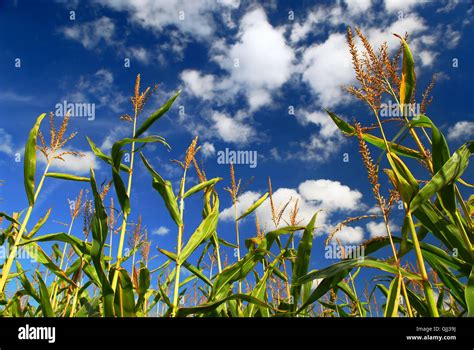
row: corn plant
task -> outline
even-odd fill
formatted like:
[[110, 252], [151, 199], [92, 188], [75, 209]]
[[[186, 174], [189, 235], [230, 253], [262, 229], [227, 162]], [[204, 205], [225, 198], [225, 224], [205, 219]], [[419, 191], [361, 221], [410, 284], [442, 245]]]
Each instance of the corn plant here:
[[[327, 109], [328, 115], [345, 136], [355, 137], [380, 214], [368, 214], [344, 220], [328, 234], [327, 243], [337, 241], [336, 232], [356, 221], [377, 217], [383, 218], [386, 236], [363, 242], [365, 256], [361, 259], [343, 255], [341, 261], [317, 270], [310, 270], [318, 211], [304, 225], [300, 225], [298, 200], [275, 204], [271, 180], [267, 192], [239, 215], [238, 208], [242, 187], [231, 164], [229, 192], [234, 206], [235, 242], [226, 242], [218, 224], [220, 209], [219, 187], [223, 177], [208, 178], [203, 165], [199, 166], [196, 158], [200, 149], [197, 136], [193, 139], [181, 160], [176, 160], [183, 171], [178, 188], [174, 189], [168, 174], [159, 174], [146, 151], [146, 145], [154, 142], [170, 148], [164, 137], [151, 134], [152, 126], [168, 112], [179, 95], [180, 90], [146, 119], [139, 123], [145, 105], [154, 89], [149, 88], [140, 93], [140, 74], [136, 78], [131, 115], [125, 114], [120, 118], [131, 124], [130, 137], [115, 141], [108, 156], [87, 137], [92, 152], [106, 164], [112, 180], [99, 182], [92, 167], [88, 177], [50, 172], [51, 161], [62, 159], [66, 153], [60, 149], [76, 134], [65, 137], [69, 116], [65, 117], [58, 131], [54, 126], [54, 116], [50, 116], [50, 142], [48, 146], [40, 130], [45, 114], [39, 116], [28, 137], [24, 159], [24, 183], [28, 206], [26, 212], [0, 213], [0, 220], [8, 220], [9, 226], [1, 232], [0, 243], [8, 245], [10, 251], [3, 266], [0, 281], [1, 303], [0, 314], [4, 316], [115, 317], [204, 317], [362, 317], [474, 316], [474, 245], [473, 235], [474, 195], [464, 200], [462, 192], [474, 186], [463, 180], [474, 145], [471, 140], [452, 153], [443, 134], [426, 112], [434, 82], [422, 95], [421, 114], [413, 114], [416, 79], [414, 59], [406, 37], [397, 36], [401, 46], [393, 58], [385, 44], [376, 52], [360, 30], [355, 31], [363, 46], [363, 53], [356, 45], [352, 30], [348, 29], [347, 40], [359, 86], [347, 87], [347, 91], [369, 107], [372, 123], [363, 126], [364, 116], [350, 123]], [[125, 238], [131, 222], [133, 180], [137, 159], [145, 166], [150, 183], [174, 224], [175, 250], [158, 249], [158, 254], [166, 261], [156, 268], [150, 268], [150, 243], [138, 214], [128, 255], [124, 253]], [[49, 210], [31, 229], [29, 221], [46, 178], [50, 180], [76, 181], [86, 186], [76, 199], [67, 232], [39, 234], [51, 215]], [[195, 228], [185, 225], [187, 214], [185, 202], [198, 196], [202, 197], [202, 220]], [[400, 118], [381, 119], [382, 98], [390, 98], [398, 105]], [[399, 202], [404, 210], [400, 236], [391, 231], [392, 207]], [[255, 213], [255, 236], [242, 240], [239, 224]], [[273, 227], [262, 226], [256, 211], [265, 201], [269, 201]], [[25, 270], [15, 255], [22, 249], [40, 265], [35, 272]], [[46, 167], [38, 183], [35, 182], [37, 150], [46, 158]], [[383, 272], [364, 286], [360, 275], [366, 268]], [[83, 217], [83, 238], [75, 233], [79, 216]], [[425, 179], [418, 179], [412, 174], [421, 172], [412, 161], [417, 160], [425, 174]], [[236, 249], [237, 255], [230, 262], [223, 247]], [[190, 185], [191, 172], [195, 172], [200, 182]], [[52, 255], [48, 255], [44, 249], [46, 244], [52, 245]], [[130, 152], [130, 162], [126, 165], [123, 159], [126, 152]], [[381, 179], [389, 179], [390, 188], [381, 185]], [[131, 272], [123, 267], [130, 258]], [[379, 153], [377, 160], [372, 159], [375, 148]], [[20, 287], [14, 290], [12, 281], [19, 282]], [[55, 275], [48, 286], [48, 274]], [[118, 230], [118, 243], [112, 238]]]

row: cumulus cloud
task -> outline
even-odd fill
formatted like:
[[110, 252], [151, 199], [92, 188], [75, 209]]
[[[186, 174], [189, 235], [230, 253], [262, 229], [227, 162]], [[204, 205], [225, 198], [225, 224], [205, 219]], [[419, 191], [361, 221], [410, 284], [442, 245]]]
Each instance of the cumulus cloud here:
[[[251, 191], [246, 191], [240, 195], [239, 199], [236, 206], [237, 208], [237, 216], [239, 216], [245, 212], [261, 195], [260, 193]], [[235, 214], [233, 205], [230, 207], [222, 210], [219, 216], [220, 219], [226, 221], [231, 221], [235, 219]]]
[[220, 112], [213, 112], [211, 118], [214, 123], [212, 127], [218, 137], [227, 142], [242, 144], [248, 143], [255, 135], [255, 131], [252, 126], [246, 124], [238, 119], [239, 118], [232, 117]]
[[[379, 222], [371, 221], [366, 224], [367, 230], [370, 234], [370, 238], [384, 237], [388, 235], [386, 230], [385, 223], [383, 222]], [[389, 226], [391, 233], [392, 233], [399, 230], [400, 229], [397, 225], [392, 222], [389, 222]]]
[[164, 236], [168, 234], [170, 231], [170, 229], [164, 226], [160, 226], [160, 227], [152, 231], [152, 235]]
[[111, 19], [107, 17], [102, 17], [97, 20], [80, 24], [75, 24], [71, 26], [63, 27], [60, 30], [66, 38], [80, 42], [86, 49], [90, 49], [98, 47], [103, 41], [107, 44], [111, 44], [115, 31], [115, 25]]
[[[288, 222], [290, 210], [298, 200], [298, 213], [297, 220], [299, 224], [306, 225], [314, 214], [319, 211], [316, 224], [318, 228], [315, 232], [316, 235], [321, 235], [329, 232], [335, 226], [330, 223], [331, 215], [337, 212], [347, 212], [361, 207], [360, 201], [362, 196], [359, 191], [351, 189], [337, 181], [320, 179], [316, 180], [308, 180], [300, 184], [297, 189], [287, 188], [279, 188], [273, 192], [273, 200], [276, 207], [281, 209], [287, 202], [291, 202], [286, 208], [282, 218]], [[271, 209], [268, 198], [256, 211], [262, 225], [269, 229], [273, 228]], [[242, 213], [254, 203], [262, 195], [259, 192], [247, 191], [241, 195], [238, 206], [238, 216]], [[360, 242], [363, 238], [363, 230], [360, 228], [347, 228], [337, 237], [344, 242]], [[220, 218], [225, 221], [232, 221], [234, 218], [233, 206], [225, 209], [221, 213]], [[285, 224], [283, 220], [281, 224]]]
[[157, 32], [162, 32], [168, 27], [176, 27], [181, 32], [199, 39], [207, 39], [213, 35], [216, 29], [216, 24], [213, 14], [226, 8], [234, 9], [239, 7], [240, 1], [231, 0], [217, 1], [197, 1], [177, 0], [173, 1], [165, 0], [129, 0], [125, 1], [119, 0], [96, 0], [96, 1], [117, 11], [124, 11], [128, 13], [132, 22], [145, 28], [153, 30]]
[[[96, 170], [100, 168], [100, 165], [97, 161], [97, 159], [93, 152], [89, 151], [77, 151], [85, 155], [82, 157], [75, 156], [67, 153], [61, 157], [65, 160], [54, 159], [51, 163], [50, 170], [55, 171], [77, 175], [84, 175], [89, 174], [91, 166]], [[45, 157], [41, 155], [38, 159], [40, 163], [46, 164], [46, 160]], [[71, 150], [65, 148], [60, 151], [66, 152]]]
[[460, 121], [456, 123], [451, 127], [448, 130], [447, 138], [450, 140], [465, 141], [471, 137], [474, 133], [474, 122], [470, 121]]
[[203, 143], [201, 147], [201, 153], [204, 157], [205, 158], [211, 157], [211, 156], [215, 155], [216, 151], [214, 144], [206, 141], [206, 142]]
[[205, 75], [196, 70], [184, 70], [180, 76], [186, 86], [187, 89], [191, 94], [204, 100], [211, 100], [214, 96], [215, 78], [212, 74]]
[[241, 20], [236, 42], [229, 45], [217, 41], [213, 46], [213, 59], [230, 74], [221, 85], [222, 89], [231, 86], [238, 92], [242, 92], [246, 96], [251, 110], [256, 110], [263, 106], [268, 105], [272, 100], [271, 96], [273, 92], [281, 87], [290, 77], [293, 72], [294, 51], [287, 45], [282, 29], [273, 27], [269, 22], [265, 12], [262, 8], [258, 7], [245, 14]]
[[343, 243], [352, 243], [356, 244], [361, 242], [364, 238], [364, 231], [362, 227], [358, 226], [354, 227], [348, 226], [344, 226], [342, 229], [335, 233], [333, 237], [333, 242], [337, 239]]

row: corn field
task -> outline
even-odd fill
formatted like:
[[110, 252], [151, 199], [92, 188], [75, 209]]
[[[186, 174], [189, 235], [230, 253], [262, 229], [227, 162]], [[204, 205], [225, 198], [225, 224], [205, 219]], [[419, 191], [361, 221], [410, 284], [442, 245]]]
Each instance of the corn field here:
[[[141, 76], [137, 77], [131, 102], [132, 112], [120, 117], [130, 127], [129, 138], [114, 140], [110, 154], [105, 154], [91, 138], [87, 138], [91, 150], [110, 172], [109, 179], [98, 179], [92, 167], [87, 177], [49, 171], [51, 163], [68, 153], [81, 158], [81, 153], [65, 150], [66, 143], [74, 143], [75, 132], [68, 136], [68, 114], [56, 128], [53, 114], [49, 118], [49, 133], [46, 126], [47, 114], [39, 115], [30, 131], [24, 150], [24, 191], [29, 205], [10, 213], [0, 212], [0, 219], [7, 224], [1, 233], [1, 242], [8, 252], [2, 265], [0, 284], [1, 300], [0, 315], [7, 317], [383, 317], [474, 317], [474, 238], [473, 233], [474, 195], [466, 196], [474, 186], [469, 183], [469, 159], [474, 150], [474, 141], [469, 141], [456, 150], [450, 150], [445, 137], [436, 124], [436, 112], [431, 116], [427, 113], [432, 85], [421, 95], [421, 113], [414, 115], [410, 109], [417, 100], [415, 64], [407, 37], [398, 36], [401, 48], [391, 58], [386, 44], [375, 50], [361, 31], [348, 28], [347, 41], [358, 85], [346, 87], [346, 91], [366, 105], [371, 113], [349, 122], [327, 109], [327, 118], [331, 118], [342, 134], [358, 144], [361, 160], [357, 165], [364, 168], [386, 230], [386, 236], [363, 242], [364, 256], [355, 258], [346, 254], [336, 263], [310, 271], [310, 262], [315, 252], [312, 246], [319, 213], [315, 214], [305, 227], [298, 222], [298, 204], [278, 206], [274, 202], [270, 179], [268, 191], [240, 216], [235, 210], [235, 232], [219, 232], [220, 197], [229, 195], [236, 209], [243, 186], [231, 163], [230, 173], [210, 178], [196, 158], [200, 151], [199, 138], [194, 138], [178, 163], [182, 173], [179, 188], [174, 188], [166, 173], [157, 173], [148, 145], [171, 148], [164, 137], [154, 134], [161, 119], [180, 96], [180, 90], [148, 117], [141, 114], [155, 88], [141, 89]], [[171, 232], [176, 241], [176, 249], [172, 251], [159, 248], [156, 254], [167, 259], [162, 265], [150, 267], [150, 254], [154, 252], [140, 219], [132, 225], [130, 215], [140, 209], [131, 206], [138, 161], [148, 170], [149, 189], [164, 206], [175, 225]], [[81, 182], [84, 187], [70, 209], [71, 220], [65, 232], [43, 232], [45, 223], [54, 219], [48, 211], [38, 222], [31, 222], [30, 218], [47, 185], [56, 181]], [[257, 215], [255, 237], [241, 241], [239, 227], [241, 219], [254, 217], [256, 209], [266, 201], [270, 202], [273, 225], [269, 230], [259, 224]], [[186, 203], [190, 197], [202, 199], [202, 221], [196, 228], [186, 224]], [[380, 118], [382, 98], [390, 98], [400, 109], [400, 117], [388, 119]], [[399, 235], [392, 234], [390, 224], [394, 203], [403, 205], [403, 219]], [[360, 273], [365, 269], [378, 274], [368, 289], [363, 291]], [[329, 235], [327, 242], [344, 226], [372, 216], [368, 215], [345, 219]], [[37, 262], [37, 266], [23, 267], [18, 255], [22, 251]], [[235, 249], [237, 255], [226, 259], [222, 253], [224, 247]], [[37, 170], [38, 157], [44, 157], [47, 163], [43, 172]], [[191, 175], [200, 179], [198, 184], [190, 184]], [[131, 250], [125, 250], [126, 240], [131, 241]], [[362, 43], [363, 51], [354, 43], [357, 38]], [[283, 214], [289, 212], [290, 220], [282, 220]], [[228, 184], [221, 194], [218, 190], [222, 184]], [[126, 153], [130, 154], [129, 162], [122, 161]], [[77, 228], [83, 220], [84, 233]], [[223, 236], [236, 238], [231, 241], [223, 240]]]

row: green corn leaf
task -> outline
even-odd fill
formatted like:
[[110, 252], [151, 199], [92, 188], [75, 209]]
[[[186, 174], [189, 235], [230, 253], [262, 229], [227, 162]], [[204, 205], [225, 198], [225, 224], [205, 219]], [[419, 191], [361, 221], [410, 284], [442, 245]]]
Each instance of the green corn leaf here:
[[474, 317], [474, 266], [469, 276], [469, 277], [466, 288], [465, 294], [465, 298], [468, 311], [468, 316], [470, 317]]
[[296, 315], [300, 313], [304, 310], [310, 305], [318, 300], [323, 296], [330, 290], [337, 286], [339, 282], [345, 278], [349, 272], [349, 270], [342, 270], [332, 275], [322, 279], [319, 283], [317, 287], [311, 293], [307, 299], [303, 301], [302, 305], [300, 307], [296, 312]]
[[255, 267], [258, 262], [263, 258], [263, 254], [258, 251], [249, 252], [245, 257], [244, 256], [241, 260], [226, 268], [220, 273], [215, 278], [211, 294], [210, 299], [215, 301], [226, 297], [230, 291], [231, 284], [235, 282], [245, 278]]
[[[414, 177], [411, 172], [402, 160], [394, 153], [389, 153], [391, 154], [387, 154], [387, 158], [392, 168], [393, 173], [396, 181], [394, 184], [399, 192], [402, 199], [405, 203], [409, 203], [411, 199], [415, 196], [419, 188], [418, 183]], [[393, 178], [390, 179], [394, 182]]]
[[187, 260], [187, 259], [202, 242], [208, 240], [215, 231], [217, 226], [218, 221], [219, 209], [219, 202], [217, 201], [214, 206], [212, 211], [201, 223], [196, 230], [191, 236], [179, 255], [178, 258], [181, 263]]
[[48, 172], [46, 175], [46, 177], [48, 177], [66, 180], [82, 182], [89, 182], [90, 180], [89, 178], [85, 177], [78, 176], [69, 174], [59, 173]]
[[400, 300], [401, 284], [401, 280], [398, 274], [392, 281], [390, 285], [386, 306], [385, 305], [384, 317], [398, 317], [398, 311]]
[[403, 52], [402, 73], [400, 89], [400, 97], [399, 101], [402, 106], [405, 104], [410, 104], [412, 99], [416, 82], [416, 77], [414, 67], [414, 60], [409, 46], [403, 37], [397, 34], [393, 34], [401, 40], [403, 48]]
[[161, 143], [168, 147], [170, 147], [163, 138], [158, 136], [149, 136], [142, 138], [125, 138], [121, 140], [114, 143], [111, 154], [113, 162], [112, 172], [113, 182], [122, 211], [126, 214], [130, 214], [130, 203], [126, 188], [124, 183], [121, 177], [119, 170], [122, 158], [125, 153], [124, 146], [131, 143]]
[[412, 200], [410, 204], [410, 209], [414, 211], [419, 208], [421, 204], [422, 204], [438, 192], [447, 185], [454, 183], [465, 171], [469, 163], [469, 158], [474, 152], [474, 141], [469, 141], [462, 146], [450, 157], [436, 174], [432, 178], [417, 194]]
[[46, 222], [48, 219], [51, 212], [51, 207], [47, 212], [44, 217], [40, 218], [40, 219], [35, 225], [32, 230], [28, 233], [27, 238], [32, 238], [41, 228]]
[[42, 121], [47, 114], [43, 113], [37, 119], [35, 124], [31, 130], [25, 147], [24, 158], [24, 180], [25, 190], [27, 195], [28, 201], [30, 206], [34, 205], [35, 201], [35, 184], [36, 162], [36, 153], [37, 137], [40, 126]]
[[204, 189], [206, 189], [211, 186], [213, 186], [218, 182], [222, 180], [222, 178], [218, 177], [219, 178], [214, 178], [210, 180], [200, 183], [192, 187], [192, 188], [185, 192], [183, 198], [186, 198]]
[[21, 285], [28, 295], [29, 295], [39, 303], [41, 302], [41, 299], [38, 294], [37, 294], [35, 289], [26, 276], [26, 275], [22, 268], [21, 264], [17, 260], [16, 262], [17, 272], [19, 273], [19, 277]]
[[298, 246], [296, 258], [295, 263], [293, 267], [292, 274], [292, 278], [291, 295], [293, 296], [293, 300], [292, 309], [296, 310], [301, 292], [301, 285], [293, 285], [297, 280], [308, 273], [310, 261], [312, 246], [315, 223], [317, 217], [317, 213], [315, 213], [303, 232], [303, 235]]
[[[51, 259], [37, 243], [29, 241], [28, 244], [23, 246], [22, 249], [33, 259], [37, 262], [43, 265], [47, 268], [62, 280], [71, 285], [75, 285], [75, 283], [71, 280], [69, 278]], [[22, 243], [25, 244], [25, 242]]]
[[16, 220], [16, 219], [9, 215], [3, 212], [0, 212], [0, 217], [4, 217], [7, 220], [16, 225], [21, 225], [19, 221]]
[[258, 208], [267, 198], [269, 194], [268, 192], [266, 193], [254, 203], [253, 203], [251, 207], [247, 209], [247, 211], [242, 214], [237, 220], [238, 221], [242, 219], [250, 214]]
[[59, 241], [67, 243], [71, 245], [76, 248], [83, 254], [87, 254], [87, 255], [91, 254], [91, 244], [85, 242], [74, 236], [70, 235], [66, 233], [53, 233], [34, 238], [26, 239], [19, 244], [19, 246], [25, 246], [31, 243], [38, 242], [52, 242]]
[[152, 125], [154, 123], [164, 115], [170, 108], [173, 104], [176, 99], [180, 94], [182, 90], [180, 90], [170, 99], [163, 105], [158, 109], [149, 117], [148, 117], [138, 129], [135, 133], [134, 137], [136, 138], [138, 137], [148, 130]]
[[[299, 278], [294, 284], [300, 285], [313, 280], [331, 277], [342, 271], [350, 270], [356, 267], [368, 267], [377, 269], [397, 275], [399, 271], [396, 266], [383, 261], [368, 257], [363, 258], [365, 259], [353, 259], [341, 261], [321, 270], [314, 270]], [[402, 269], [400, 269], [402, 276], [415, 280], [421, 280], [420, 276]]]
[[[133, 285], [131, 280], [128, 274], [123, 268], [119, 270], [117, 287], [115, 293], [114, 303], [115, 317], [135, 317], [135, 303], [133, 289]], [[112, 277], [115, 270], [111, 270]]]
[[177, 315], [179, 317], [184, 317], [189, 315], [198, 314], [209, 314], [217, 309], [221, 305], [229, 301], [234, 300], [238, 300], [243, 301], [254, 304], [267, 309], [272, 309], [272, 307], [266, 303], [256, 298], [246, 294], [235, 294], [228, 297], [215, 301], [197, 306], [196, 307], [182, 308], [178, 310]]
[[38, 281], [39, 291], [40, 303], [42, 311], [44, 317], [55, 317], [51, 304], [51, 302], [47, 287], [46, 286], [39, 271], [38, 272], [37, 270], [36, 275]]
[[[91, 148], [91, 149], [96, 156], [105, 162], [113, 166], [113, 162], [112, 158], [104, 154], [95, 144], [92, 140], [87, 137], [86, 138], [87, 140]], [[120, 164], [120, 170], [127, 172], [130, 172], [130, 168], [124, 164]]]
[[173, 191], [172, 186], [170, 181], [166, 181], [153, 169], [148, 161], [140, 151], [141, 158], [145, 166], [153, 177], [153, 181], [152, 185], [155, 190], [160, 194], [164, 201], [169, 213], [176, 224], [178, 226], [182, 225], [182, 220], [180, 215], [178, 206], [176, 198]]
[[90, 172], [90, 181], [93, 194], [95, 211], [91, 222], [92, 242], [91, 253], [90, 255], [99, 280], [101, 285], [102, 291], [104, 310], [104, 315], [107, 317], [112, 317], [115, 315], [114, 308], [114, 292], [104, 271], [103, 260], [103, 252], [108, 232], [108, 220], [107, 215], [98, 191], [93, 169], [91, 167]]
[[[423, 159], [425, 157], [418, 152], [410, 148], [392, 142], [388, 142], [392, 152], [401, 156], [404, 156], [412, 158]], [[354, 127], [337, 116], [333, 112], [326, 110], [328, 114], [341, 131], [348, 136], [356, 136], [356, 131]], [[367, 142], [385, 151], [386, 149], [385, 143], [383, 139], [367, 133], [362, 133], [362, 138]]]

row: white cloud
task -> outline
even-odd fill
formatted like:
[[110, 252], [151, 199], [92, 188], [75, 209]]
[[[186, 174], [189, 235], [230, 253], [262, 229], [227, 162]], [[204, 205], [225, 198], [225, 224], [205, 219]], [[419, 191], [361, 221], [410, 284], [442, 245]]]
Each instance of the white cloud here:
[[[257, 192], [249, 191], [245, 191], [239, 198], [237, 205], [237, 216], [239, 216], [245, 212], [256, 200], [260, 198], [261, 194]], [[225, 209], [220, 212], [219, 218], [224, 221], [231, 221], [235, 219], [235, 214], [233, 205], [230, 207]]]
[[314, 44], [304, 51], [302, 61], [302, 75], [303, 81], [309, 84], [317, 96], [320, 103], [325, 107], [331, 107], [348, 101], [349, 96], [340, 88], [345, 85], [350, 85], [354, 80], [354, 75], [351, 62], [351, 57], [347, 48], [345, 35], [340, 33], [332, 33], [325, 42], [318, 44]]
[[[366, 224], [367, 229], [370, 234], [370, 238], [383, 237], [387, 236], [387, 232], [386, 230], [385, 223], [384, 222], [380, 222], [378, 223], [374, 221], [371, 221]], [[400, 230], [400, 229], [397, 225], [392, 222], [389, 222], [389, 227], [392, 234], [396, 231]]]
[[335, 233], [333, 237], [334, 242], [337, 238], [338, 239], [343, 243], [352, 243], [356, 244], [362, 242], [364, 238], [364, 232], [362, 228], [363, 227], [358, 226], [354, 227], [348, 226], [344, 226], [341, 230]]
[[13, 141], [12, 136], [8, 133], [7, 133], [5, 129], [1, 128], [0, 129], [0, 141], [1, 139], [0, 146], [0, 152], [2, 152], [8, 155], [12, 155], [14, 153], [13, 146]]
[[69, 27], [63, 27], [59, 30], [65, 35], [65, 37], [79, 42], [87, 49], [91, 49], [99, 46], [103, 41], [107, 44], [111, 44], [115, 30], [115, 26], [111, 19], [107, 17], [102, 17], [94, 21], [88, 22], [81, 24], [75, 24]]
[[201, 39], [207, 39], [213, 35], [216, 28], [216, 24], [212, 14], [226, 8], [237, 8], [240, 2], [227, 0], [223, 1], [198, 1], [176, 0], [174, 1], [164, 0], [98, 0], [96, 1], [115, 10], [128, 12], [131, 21], [139, 26], [159, 32], [163, 32], [165, 28], [173, 26], [183, 33]]
[[353, 190], [337, 181], [322, 179], [317, 180], [308, 180], [300, 184], [298, 188], [300, 193], [306, 200], [315, 201], [324, 209], [333, 210], [339, 209], [356, 210], [361, 205], [360, 200], [362, 198], [362, 194], [357, 190]]
[[271, 96], [273, 92], [281, 87], [290, 77], [293, 72], [293, 63], [294, 55], [293, 51], [286, 43], [282, 29], [274, 28], [269, 22], [263, 9], [259, 7], [252, 10], [244, 15], [240, 23], [238, 38], [234, 44], [228, 45], [220, 41], [213, 43], [213, 59], [224, 69], [228, 71], [230, 75], [220, 85], [221, 90], [233, 86], [233, 92], [239, 91], [246, 95], [251, 110], [256, 110], [272, 101]]
[[430, 2], [427, 0], [385, 0], [385, 7], [389, 12], [402, 11], [407, 12], [419, 5], [425, 4]]
[[199, 71], [193, 70], [186, 70], [181, 73], [181, 78], [186, 86], [186, 91], [189, 91], [191, 94], [204, 100], [209, 100], [214, 97], [214, 93], [215, 77], [212, 75], [202, 75]]
[[465, 141], [469, 139], [470, 137], [474, 135], [474, 122], [470, 121], [460, 121], [456, 123], [455, 124], [455, 125], [449, 128], [448, 131], [447, 138], [451, 140]]
[[206, 141], [206, 142], [203, 143], [201, 147], [201, 152], [205, 159], [206, 158], [207, 158], [214, 155], [216, 152], [216, 150], [214, 144]]
[[255, 134], [255, 130], [249, 125], [247, 125], [243, 122], [234, 117], [235, 118], [230, 117], [226, 114], [214, 111], [211, 117], [214, 123], [213, 129], [222, 140], [233, 143], [244, 144], [248, 142], [253, 138]]
[[344, 0], [351, 15], [357, 15], [365, 13], [369, 10], [372, 4], [372, 0]]
[[170, 231], [170, 229], [164, 226], [160, 226], [160, 227], [152, 231], [152, 235], [164, 236], [168, 234]]
[[[306, 225], [315, 213], [318, 212], [316, 223], [317, 228], [315, 234], [320, 235], [329, 233], [334, 226], [328, 222], [332, 214], [343, 211], [350, 211], [363, 207], [359, 204], [361, 195], [359, 191], [353, 190], [337, 181], [320, 179], [318, 180], [308, 180], [299, 185], [298, 189], [284, 188], [279, 188], [273, 192], [273, 200], [276, 208], [282, 208], [288, 202], [290, 202], [281, 218], [289, 223], [289, 213], [295, 202], [298, 201], [299, 210], [297, 220], [300, 225]], [[262, 226], [268, 230], [273, 229], [272, 215], [268, 198], [256, 211]], [[260, 193], [250, 191], [246, 191], [241, 195], [238, 210], [238, 215], [242, 213], [256, 201], [260, 197]], [[349, 229], [341, 233], [341, 240], [355, 242], [356, 237], [359, 241], [363, 238], [363, 233], [360, 229], [353, 230]], [[221, 213], [220, 218], [227, 221], [232, 221], [234, 218], [233, 206], [225, 209]], [[325, 198], [316, 192], [321, 190], [325, 193]], [[286, 225], [285, 221], [281, 221], [281, 225]], [[331, 191], [325, 189], [327, 186]]]
[[[61, 157], [65, 160], [54, 159], [51, 164], [50, 169], [52, 171], [59, 171], [70, 174], [79, 175], [84, 175], [89, 174], [91, 166], [95, 170], [99, 169], [100, 165], [96, 160], [97, 159], [93, 152], [89, 151], [78, 151], [84, 155], [83, 157], [78, 157], [70, 154], [66, 154]], [[43, 155], [39, 155], [38, 159], [40, 163], [46, 164], [46, 160]], [[69, 149], [63, 148], [60, 152], [70, 151]]]
[[129, 138], [131, 133], [130, 125], [124, 122], [122, 123], [124, 124], [120, 124], [114, 128], [111, 128], [108, 133], [103, 140], [101, 146], [99, 147], [103, 152], [107, 153], [111, 149], [113, 145], [116, 141], [128, 136]]
[[147, 63], [150, 61], [150, 54], [145, 48], [141, 47], [131, 47], [129, 50], [130, 54], [139, 61], [146, 64]]

